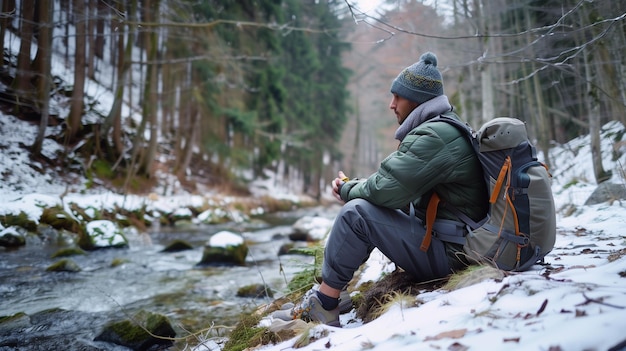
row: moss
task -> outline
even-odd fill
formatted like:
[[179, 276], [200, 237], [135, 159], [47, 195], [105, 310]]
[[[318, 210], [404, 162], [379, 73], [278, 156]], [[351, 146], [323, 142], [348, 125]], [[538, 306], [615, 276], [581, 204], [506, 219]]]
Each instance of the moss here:
[[65, 271], [66, 272], [77, 272], [81, 271], [81, 268], [74, 261], [67, 259], [62, 259], [52, 264], [46, 268], [46, 271], [61, 272]]
[[94, 339], [96, 341], [105, 341], [128, 347], [135, 350], [162, 349], [154, 346], [156, 345], [164, 345], [169, 346], [173, 343], [171, 339], [176, 335], [169, 321], [165, 316], [145, 311], [141, 311], [129, 319], [110, 323], [105, 326], [103, 332]]
[[117, 334], [123, 340], [129, 343], [134, 343], [150, 336], [143, 328], [136, 325], [132, 322], [128, 320], [123, 321], [117, 322], [110, 325], [111, 331]]
[[78, 222], [60, 206], [53, 207], [47, 208], [44, 209], [40, 218], [40, 224], [47, 224], [56, 229], [63, 229], [75, 233], [81, 233], [82, 228], [79, 222]]
[[25, 317], [28, 317], [28, 315], [23, 312], [18, 312], [18, 313], [8, 316], [0, 316], [0, 324], [7, 322], [8, 322], [21, 319]]
[[193, 249], [192, 245], [186, 241], [182, 240], [175, 240], [171, 242], [161, 251], [164, 252], [177, 252], [189, 250]]
[[93, 171], [98, 178], [111, 179], [114, 177], [114, 173], [111, 168], [111, 166], [106, 160], [102, 159], [97, 159], [92, 162], [91, 167]]
[[563, 190], [568, 189], [568, 188], [576, 185], [580, 182], [579, 181], [578, 179], [573, 179], [567, 183], [563, 186]]
[[29, 218], [27, 214], [21, 211], [18, 215], [12, 214], [5, 214], [0, 217], [0, 223], [5, 227], [15, 226], [23, 228], [28, 231], [35, 232], [37, 228], [37, 223]]
[[238, 288], [236, 296], [240, 297], [261, 298], [266, 296], [271, 298], [275, 295], [272, 290], [269, 286], [261, 284], [251, 284]]
[[233, 245], [225, 247], [218, 247], [206, 246], [204, 249], [202, 258], [198, 265], [227, 265], [231, 264], [238, 265], [245, 265], [245, 260], [248, 253], [248, 247], [244, 244], [239, 245]]
[[121, 258], [114, 258], [111, 263], [111, 267], [116, 267], [128, 262], [130, 262], [129, 260]]
[[79, 248], [75, 247], [70, 247], [72, 248], [65, 248], [58, 250], [53, 254], [52, 254], [51, 258], [66, 257], [80, 255], [85, 255], [86, 253], [85, 251]]
[[[71, 203], [70, 202], [69, 207], [72, 213], [77, 217], [85, 221], [89, 221], [99, 219], [101, 219], [101, 214], [99, 210], [95, 208], [90, 206], [84, 209], [80, 207], [75, 203]], [[88, 212], [89, 209], [89, 214]]]

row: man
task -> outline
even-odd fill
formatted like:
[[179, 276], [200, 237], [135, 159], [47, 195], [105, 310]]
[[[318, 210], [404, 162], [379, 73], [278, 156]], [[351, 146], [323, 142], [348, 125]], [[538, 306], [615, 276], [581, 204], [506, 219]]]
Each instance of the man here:
[[274, 316], [281, 319], [300, 319], [339, 326], [339, 296], [361, 264], [365, 262], [373, 249], [377, 248], [399, 267], [414, 276], [417, 281], [426, 281], [444, 277], [455, 270], [465, 267], [468, 263], [463, 257], [461, 241], [466, 233], [464, 224], [442, 205], [437, 212], [437, 220], [431, 241], [427, 248], [422, 246], [425, 235], [424, 217], [431, 196], [436, 193], [443, 203], [453, 206], [477, 222], [484, 217], [488, 208], [487, 191], [480, 164], [467, 138], [455, 127], [445, 122], [426, 121], [443, 114], [457, 118], [443, 90], [443, 81], [437, 66], [437, 57], [428, 51], [421, 56], [418, 62], [406, 68], [396, 77], [391, 86], [392, 99], [389, 108], [394, 111], [400, 126], [394, 135], [400, 142], [398, 149], [382, 161], [378, 170], [366, 179], [349, 180], [341, 170], [332, 183], [333, 195], [344, 204], [333, 225], [325, 249], [321, 284], [307, 293], [299, 304], [291, 309], [275, 312]]

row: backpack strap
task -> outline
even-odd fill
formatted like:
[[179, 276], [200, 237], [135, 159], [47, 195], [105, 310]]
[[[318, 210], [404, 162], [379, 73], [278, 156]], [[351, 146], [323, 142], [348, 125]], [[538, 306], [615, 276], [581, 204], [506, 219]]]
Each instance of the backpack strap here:
[[432, 238], [432, 231], [433, 227], [436, 217], [437, 209], [440, 199], [437, 193], [433, 192], [428, 204], [427, 208], [426, 217], [426, 231], [420, 247], [421, 250], [425, 252], [427, 251], [430, 245]]

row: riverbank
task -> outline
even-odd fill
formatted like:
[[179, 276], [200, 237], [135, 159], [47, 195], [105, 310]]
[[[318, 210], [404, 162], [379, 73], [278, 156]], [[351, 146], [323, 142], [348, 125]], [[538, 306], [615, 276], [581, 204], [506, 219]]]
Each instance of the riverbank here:
[[[201, 331], [206, 338], [225, 334], [239, 321], [239, 316], [271, 301], [267, 296], [238, 296], [239, 289], [252, 284], [269, 286], [276, 296], [284, 295], [288, 280], [312, 263], [312, 257], [297, 255], [277, 255], [281, 246], [291, 242], [289, 235], [293, 230], [292, 225], [295, 221], [313, 213], [328, 218], [327, 223], [331, 221], [332, 211], [325, 207], [300, 207], [292, 210], [253, 215], [245, 220], [212, 224], [182, 219], [169, 226], [151, 226], [144, 233], [135, 229], [124, 231], [130, 244], [123, 248], [93, 250], [68, 257], [79, 268], [74, 271], [49, 272], [46, 267], [61, 259], [54, 254], [62, 248], [74, 245], [66, 239], [71, 234], [53, 235], [49, 232], [27, 235], [26, 245], [12, 249], [4, 249], [0, 259], [0, 291], [2, 316], [23, 316], [16, 319], [19, 323], [0, 323], [0, 351], [9, 346], [13, 350], [31, 350], [28, 345], [36, 344], [51, 349], [91, 347], [95, 349], [122, 350], [126, 349], [94, 341], [104, 324], [129, 317], [143, 310], [167, 316], [173, 324], [179, 338], [171, 350], [181, 350], [198, 342], [193, 333]], [[246, 265], [202, 267], [197, 265], [202, 255], [204, 246], [214, 233], [226, 230], [244, 237], [249, 249]], [[164, 252], [169, 243], [180, 240], [189, 244], [190, 248], [184, 251]], [[26, 210], [29, 199], [42, 197], [31, 195], [22, 197], [22, 208], [32, 216], [43, 210], [38, 205]], [[180, 211], [181, 206], [176, 205], [173, 212]], [[92, 197], [90, 203], [95, 206], [96, 202]], [[109, 201], [115, 200], [114, 196], [108, 196]], [[69, 323], [73, 328], [63, 326]], [[239, 213], [238, 218], [246, 217]]]

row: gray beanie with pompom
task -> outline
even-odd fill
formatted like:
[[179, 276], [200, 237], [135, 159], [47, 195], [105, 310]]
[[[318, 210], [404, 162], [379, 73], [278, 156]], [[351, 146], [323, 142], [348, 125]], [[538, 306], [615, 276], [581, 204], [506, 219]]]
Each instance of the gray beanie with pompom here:
[[442, 76], [437, 67], [437, 56], [431, 52], [426, 52], [421, 56], [419, 61], [401, 71], [399, 75], [393, 81], [391, 87], [391, 93], [396, 94], [407, 99], [421, 104], [437, 96], [443, 95], [443, 83]]

